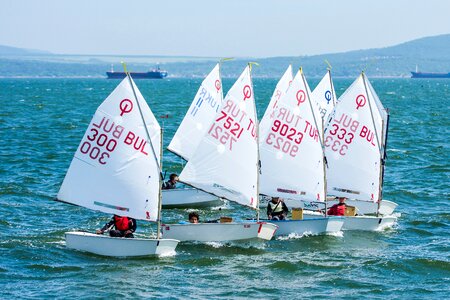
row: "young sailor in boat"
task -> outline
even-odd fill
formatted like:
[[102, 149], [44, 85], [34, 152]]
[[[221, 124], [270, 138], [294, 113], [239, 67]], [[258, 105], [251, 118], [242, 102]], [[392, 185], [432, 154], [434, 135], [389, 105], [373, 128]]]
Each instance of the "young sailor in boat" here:
[[198, 213], [194, 212], [190, 212], [192, 213], [189, 213], [189, 222], [192, 223], [199, 223], [199, 217]]
[[170, 175], [170, 179], [163, 184], [162, 189], [174, 189], [176, 188], [176, 184], [178, 180], [178, 175], [173, 173], [173, 174]]
[[286, 205], [283, 200], [278, 197], [272, 197], [271, 201], [269, 201], [267, 208], [267, 213], [269, 220], [285, 220], [289, 211], [288, 207]]
[[[109, 222], [105, 224], [102, 228], [96, 231], [97, 234], [102, 234], [108, 230], [111, 237], [117, 237], [134, 238], [133, 234], [136, 230], [137, 224], [135, 219], [123, 216], [114, 215]], [[116, 229], [111, 229], [114, 227]]]
[[344, 197], [339, 197], [339, 203], [332, 206], [330, 208], [327, 213], [328, 215], [343, 216], [345, 215], [346, 205], [345, 200], [347, 199]]

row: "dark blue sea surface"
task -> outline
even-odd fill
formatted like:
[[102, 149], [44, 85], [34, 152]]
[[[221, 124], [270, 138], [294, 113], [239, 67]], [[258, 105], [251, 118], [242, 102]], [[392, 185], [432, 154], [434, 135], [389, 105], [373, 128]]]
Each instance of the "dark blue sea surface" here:
[[[94, 231], [109, 219], [109, 215], [53, 201], [80, 141], [97, 107], [120, 81], [101, 79], [0, 79], [0, 131], [2, 139], [0, 146], [0, 255], [0, 298], [9, 298], [185, 298], [208, 299], [222, 298], [289, 299], [295, 298], [396, 299], [450, 299], [450, 177], [449, 150], [450, 128], [450, 80], [372, 79], [372, 83], [384, 105], [391, 110], [384, 192], [384, 198], [400, 204], [397, 210], [401, 215], [395, 228], [380, 232], [345, 232], [341, 235], [292, 237], [263, 242], [193, 244], [179, 244], [176, 255], [172, 257], [123, 259], [108, 258], [70, 250], [65, 247], [64, 232], [76, 229]], [[170, 115], [168, 119], [159, 119], [164, 128], [164, 145], [167, 146], [186, 112], [202, 79], [180, 79], [136, 80], [137, 84], [156, 116]], [[229, 203], [220, 208], [200, 211], [201, 218], [206, 219], [224, 215], [243, 218], [255, 216], [254, 211]], [[254, 84], [259, 116], [262, 116], [277, 81], [273, 79], [255, 79]], [[165, 150], [163, 166], [168, 173], [181, 171], [183, 161]], [[188, 209], [163, 210], [163, 221], [176, 222], [187, 217]], [[351, 79], [335, 79], [336, 92], [340, 96], [351, 83]], [[139, 222], [138, 232], [145, 234], [155, 229], [155, 225]], [[232, 79], [224, 80], [225, 91], [232, 85]], [[318, 79], [309, 81], [313, 89]]]

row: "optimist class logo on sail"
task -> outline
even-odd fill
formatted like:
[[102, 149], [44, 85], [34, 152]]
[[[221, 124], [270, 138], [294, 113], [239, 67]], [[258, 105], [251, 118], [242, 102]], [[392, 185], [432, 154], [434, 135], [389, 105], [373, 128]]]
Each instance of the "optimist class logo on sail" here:
[[[118, 147], [130, 151], [137, 152], [143, 155], [148, 155], [148, 144], [145, 138], [126, 128], [126, 125], [121, 125], [117, 124], [111, 116], [98, 111], [94, 116], [79, 147], [78, 151], [76, 155], [78, 158], [91, 164], [96, 163], [106, 165], [115, 151], [117, 151]], [[120, 119], [124, 118], [133, 111], [134, 107], [133, 102], [128, 99], [124, 99], [120, 102], [117, 113]]]

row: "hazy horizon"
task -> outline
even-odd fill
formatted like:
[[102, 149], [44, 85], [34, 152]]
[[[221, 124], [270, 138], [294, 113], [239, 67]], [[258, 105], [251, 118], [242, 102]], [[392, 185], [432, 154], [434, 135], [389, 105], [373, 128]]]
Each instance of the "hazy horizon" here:
[[[88, 53], [84, 54], [74, 53], [57, 53], [51, 52], [46, 49], [41, 49], [21, 48], [9, 45], [0, 44], [0, 48], [2, 46], [14, 48], [31, 51], [37, 51], [33, 54], [39, 55], [41, 51], [43, 55], [54, 55], [59, 56], [78, 57], [76, 56], [85, 57], [127, 57], [134, 58], [147, 57], [164, 58], [164, 57], [171, 58], [175, 58], [208, 59], [212, 59], [223, 58], [219, 56], [209, 56], [187, 55], [169, 55], [147, 54], [130, 54], [124, 53], [112, 54], [104, 53], [92, 54]], [[399, 45], [424, 38], [431, 38], [440, 36], [445, 35], [450, 35], [448, 34], [442, 34], [434, 36], [427, 36], [411, 40], [405, 41], [399, 43], [394, 45], [390, 45], [377, 48], [357, 49], [351, 49], [346, 51], [338, 52], [332, 52], [316, 54], [304, 55], [302, 56], [311, 56], [331, 54], [340, 54], [355, 51], [386, 48]], [[286, 56], [276, 55], [278, 56], [257, 57], [260, 58], [287, 57], [291, 57], [287, 55]], [[236, 56], [235, 58], [252, 58], [254, 57], [242, 56], [240, 57]]]
[[43, 0], [38, 2], [22, 0], [7, 0], [2, 2], [0, 13], [0, 26], [4, 29], [0, 35], [0, 45], [45, 51], [60, 55], [125, 56], [228, 57], [264, 57], [317, 55], [367, 49], [388, 47], [424, 37], [441, 35], [450, 33], [450, 24], [447, 20], [450, 1], [388, 0], [369, 1], [347, 0], [338, 1], [326, 0], [232, 0], [216, 3], [205, 0], [184, 1], [180, 0], [170, 0], [163, 2], [138, 0], [127, 3], [116, 0], [100, 0], [93, 2], [87, 0], [71, 1]]

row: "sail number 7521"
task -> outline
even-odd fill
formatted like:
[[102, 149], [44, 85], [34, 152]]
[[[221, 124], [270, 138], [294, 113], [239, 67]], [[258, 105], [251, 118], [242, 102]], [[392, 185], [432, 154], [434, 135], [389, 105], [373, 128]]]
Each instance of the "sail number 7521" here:
[[[212, 125], [208, 132], [213, 138], [218, 139], [220, 143], [224, 145], [228, 144], [230, 152], [232, 149], [233, 143], [238, 141], [242, 134], [244, 129], [240, 124], [240, 123], [235, 121], [233, 117], [229, 116], [225, 111], [221, 111], [221, 115]], [[221, 122], [223, 119], [223, 123]]]

